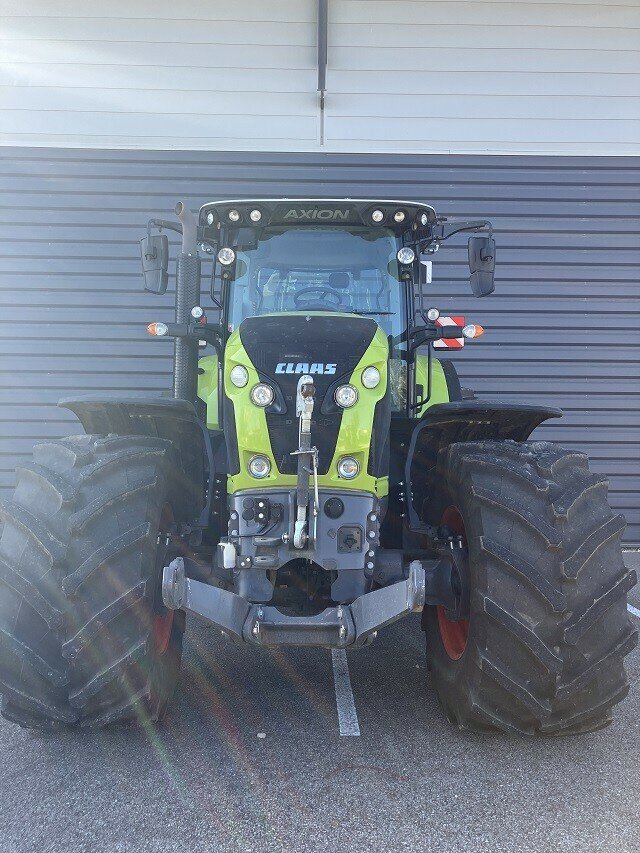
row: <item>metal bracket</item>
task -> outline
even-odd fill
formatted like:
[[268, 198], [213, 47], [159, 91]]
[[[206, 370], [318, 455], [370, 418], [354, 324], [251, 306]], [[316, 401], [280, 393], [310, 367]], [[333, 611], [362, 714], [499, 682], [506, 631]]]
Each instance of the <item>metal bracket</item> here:
[[170, 609], [183, 609], [200, 615], [233, 638], [265, 646], [291, 645], [337, 648], [365, 644], [375, 637], [377, 630], [412, 612], [418, 612], [423, 608], [425, 600], [425, 571], [419, 560], [410, 563], [408, 579], [360, 596], [350, 605], [338, 605], [313, 616], [295, 617], [283, 613], [273, 606], [254, 604], [237, 594], [185, 577], [183, 558], [176, 558], [163, 571], [162, 595], [165, 605]]
[[178, 557], [171, 561], [171, 563], [163, 569], [162, 584], [162, 598], [166, 607], [170, 609], [181, 609], [184, 605], [186, 594], [186, 579], [184, 561], [182, 557]]
[[419, 612], [423, 609], [425, 600], [425, 571], [420, 561], [410, 563], [408, 579], [371, 592], [357, 598], [350, 606], [355, 625], [357, 642], [363, 641], [372, 633], [412, 612]]

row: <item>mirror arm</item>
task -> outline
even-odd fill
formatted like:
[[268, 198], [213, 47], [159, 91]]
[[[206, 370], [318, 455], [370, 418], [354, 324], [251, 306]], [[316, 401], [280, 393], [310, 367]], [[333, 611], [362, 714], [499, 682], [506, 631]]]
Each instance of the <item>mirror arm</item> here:
[[[182, 224], [162, 219], [153, 218], [148, 220], [147, 225], [147, 232], [150, 236], [152, 229], [165, 230], [170, 230], [182, 235], [183, 233]], [[197, 226], [196, 237], [198, 242], [205, 242], [211, 245], [215, 245], [211, 238], [205, 236], [205, 228], [202, 226]]]
[[493, 237], [493, 230], [492, 223], [487, 220], [458, 220], [458, 221], [442, 218], [434, 227], [432, 231], [434, 239], [439, 241], [443, 241], [460, 232], [469, 231], [477, 232], [487, 230], [488, 236]]
[[174, 231], [181, 234], [182, 232], [182, 228], [179, 224], [166, 220], [153, 218], [148, 220], [147, 229], [148, 234], [150, 235], [152, 229], [156, 228], [161, 231], [164, 229]]

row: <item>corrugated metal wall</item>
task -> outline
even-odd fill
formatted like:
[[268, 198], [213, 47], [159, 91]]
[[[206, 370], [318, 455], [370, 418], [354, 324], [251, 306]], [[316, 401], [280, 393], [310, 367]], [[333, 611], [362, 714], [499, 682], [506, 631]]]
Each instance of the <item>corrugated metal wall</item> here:
[[[640, 143], [640, 1], [619, 0], [609, 5], [588, 0], [331, 0], [329, 7], [327, 88], [323, 146], [331, 151], [484, 152], [579, 154], [636, 154]], [[233, 4], [223, 0], [115, 0], [100, 4], [79, 0], [0, 0], [0, 144], [113, 148], [225, 150], [317, 150], [321, 145], [319, 101], [316, 91], [316, 38], [317, 0], [245, 0]]]
[[431, 202], [439, 212], [459, 216], [486, 216], [494, 220], [498, 243], [497, 293], [487, 300], [473, 300], [467, 283], [465, 240], [435, 256], [432, 303], [446, 311], [461, 311], [487, 328], [485, 336], [455, 356], [464, 382], [484, 395], [563, 406], [567, 417], [537, 434], [589, 452], [595, 469], [611, 476], [612, 504], [628, 516], [627, 541], [640, 542], [640, 351], [638, 271], [640, 267], [639, 214], [640, 158], [582, 158], [354, 155], [79, 151], [0, 148], [0, 488], [12, 487], [14, 465], [27, 458], [34, 441], [75, 431], [74, 417], [54, 407], [57, 397], [94, 390], [160, 392], [169, 385], [171, 344], [150, 340], [143, 330], [150, 320], [170, 317], [171, 294], [159, 299], [142, 291], [137, 244], [149, 215], [169, 215], [177, 198], [186, 199], [193, 208], [212, 198], [274, 195], [403, 197]]

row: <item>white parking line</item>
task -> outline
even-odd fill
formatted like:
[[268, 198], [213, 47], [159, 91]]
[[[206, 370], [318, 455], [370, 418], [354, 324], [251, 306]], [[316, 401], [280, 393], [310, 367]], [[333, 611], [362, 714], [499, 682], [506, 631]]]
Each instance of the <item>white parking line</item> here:
[[630, 604], [627, 604], [627, 608], [630, 613], [638, 618], [640, 618], [640, 609], [637, 608]]
[[360, 736], [360, 730], [349, 673], [346, 653], [345, 649], [331, 649], [338, 720], [341, 736]]

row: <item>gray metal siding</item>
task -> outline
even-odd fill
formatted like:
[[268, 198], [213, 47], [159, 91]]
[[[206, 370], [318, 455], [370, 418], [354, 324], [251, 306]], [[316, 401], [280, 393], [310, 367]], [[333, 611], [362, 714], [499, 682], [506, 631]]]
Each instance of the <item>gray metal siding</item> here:
[[438, 212], [458, 216], [488, 216], [496, 226], [498, 245], [497, 293], [485, 301], [471, 298], [467, 280], [465, 241], [460, 239], [457, 250], [443, 248], [435, 258], [431, 303], [448, 312], [462, 312], [487, 327], [486, 335], [454, 356], [464, 382], [484, 395], [563, 406], [564, 420], [539, 429], [536, 434], [588, 452], [596, 470], [610, 475], [612, 505], [628, 517], [627, 541], [640, 542], [640, 351], [638, 270], [640, 262], [638, 183], [640, 178], [640, 158], [588, 158], [220, 153], [79, 151], [5, 148], [0, 155], [0, 488], [11, 489], [14, 466], [28, 457], [35, 440], [60, 436], [77, 429], [73, 416], [54, 406], [60, 396], [99, 390], [159, 393], [169, 386], [171, 344], [149, 340], [143, 329], [150, 320], [170, 318], [172, 295], [160, 298], [142, 292], [137, 243], [149, 215], [169, 215], [177, 198], [186, 199], [193, 209], [209, 199], [271, 195], [405, 197], [431, 202]]

